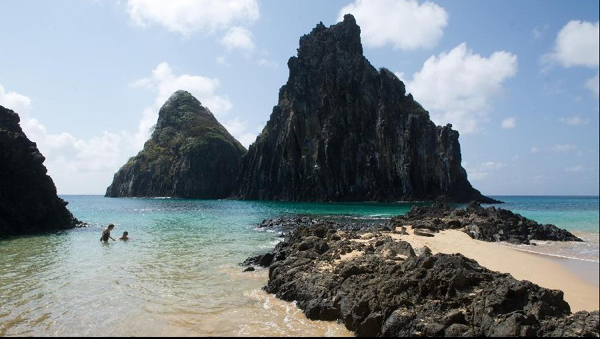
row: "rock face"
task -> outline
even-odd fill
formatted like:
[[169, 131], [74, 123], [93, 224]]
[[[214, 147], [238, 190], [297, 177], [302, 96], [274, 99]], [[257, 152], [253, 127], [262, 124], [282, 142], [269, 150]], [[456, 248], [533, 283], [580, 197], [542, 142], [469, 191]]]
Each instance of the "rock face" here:
[[35, 143], [30, 141], [21, 129], [19, 116], [13, 111], [0, 106], [0, 237], [12, 235], [28, 234], [73, 228], [80, 223], [66, 208], [67, 202], [59, 198], [53, 181], [47, 174], [47, 170], [43, 164], [45, 158], [39, 151]]
[[269, 121], [245, 157], [234, 197], [245, 199], [302, 201], [349, 201], [444, 200], [462, 202], [474, 200], [491, 203], [496, 201], [485, 197], [472, 187], [462, 166], [458, 132], [452, 130], [451, 125], [439, 127], [430, 120], [428, 112], [406, 92], [404, 84], [392, 73], [386, 69], [376, 70], [363, 55], [359, 27], [351, 15], [345, 15], [344, 21], [328, 28], [321, 23], [308, 34], [301, 38], [297, 56], [289, 59], [289, 81], [280, 89], [278, 105], [274, 107]]
[[241, 165], [242, 157], [246, 150], [216, 119], [210, 111], [188, 92], [178, 91], [173, 94], [159, 111], [159, 118], [152, 136], [145, 144], [143, 150], [133, 157], [115, 174], [112, 184], [107, 188], [106, 197], [171, 197], [209, 199], [227, 198], [231, 193]]
[[459, 229], [475, 239], [490, 242], [504, 241], [514, 244], [530, 244], [530, 240], [569, 241], [583, 241], [569, 232], [550, 224], [543, 225], [507, 210], [493, 207], [484, 208], [476, 203], [471, 203], [464, 209], [452, 208], [445, 204], [436, 203], [431, 206], [414, 207], [406, 214], [392, 218], [389, 223], [391, 228], [406, 226], [410, 226], [416, 231], [428, 230], [434, 232], [449, 229]]
[[264, 290], [286, 301], [295, 301], [311, 320], [339, 320], [359, 336], [579, 336], [598, 336], [599, 311], [571, 313], [568, 303], [563, 300], [563, 291], [546, 289], [527, 281], [517, 281], [510, 275], [491, 271], [481, 266], [475, 261], [458, 254], [433, 254], [426, 248], [416, 250], [407, 242], [392, 239], [389, 232], [338, 231], [344, 227], [329, 222], [308, 227], [300, 226], [270, 253], [252, 262], [269, 267], [269, 281]]

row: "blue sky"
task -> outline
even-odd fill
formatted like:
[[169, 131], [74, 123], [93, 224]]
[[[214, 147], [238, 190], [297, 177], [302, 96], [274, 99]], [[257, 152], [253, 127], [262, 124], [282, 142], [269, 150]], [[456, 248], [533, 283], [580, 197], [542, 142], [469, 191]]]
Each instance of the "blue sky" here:
[[103, 194], [119, 167], [140, 150], [164, 100], [177, 89], [185, 89], [197, 96], [246, 147], [264, 127], [288, 74], [287, 60], [296, 53], [300, 36], [308, 33], [320, 20], [326, 25], [334, 25], [345, 12], [353, 12], [361, 28], [365, 55], [375, 67], [385, 67], [396, 73], [438, 124], [452, 123], [460, 132], [464, 166], [473, 185], [488, 195], [598, 195], [599, 106], [598, 91], [598, 1], [492, 1], [330, 0], [326, 1], [196, 0], [163, 1], [155, 0], [63, 0], [55, 1], [0, 1], [0, 104], [21, 113], [22, 127], [47, 158], [46, 165], [61, 194]]

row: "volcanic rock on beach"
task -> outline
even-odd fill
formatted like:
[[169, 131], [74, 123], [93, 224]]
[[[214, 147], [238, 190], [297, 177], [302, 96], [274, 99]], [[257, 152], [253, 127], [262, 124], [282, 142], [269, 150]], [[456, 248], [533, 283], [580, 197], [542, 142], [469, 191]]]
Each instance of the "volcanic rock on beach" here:
[[442, 203], [437, 203], [430, 206], [415, 206], [406, 214], [392, 218], [389, 223], [391, 228], [409, 226], [416, 230], [426, 230], [434, 232], [449, 229], [459, 229], [466, 233], [474, 239], [490, 242], [504, 241], [514, 244], [530, 244], [530, 240], [569, 241], [583, 241], [569, 232], [550, 224], [543, 225], [507, 210], [494, 207], [483, 208], [477, 203], [471, 203], [464, 209], [454, 208]]
[[177, 91], [168, 100], [159, 111], [158, 121], [150, 139], [145, 143], [144, 148], [137, 156], [131, 158], [115, 175], [112, 184], [107, 188], [106, 197], [171, 197], [209, 199], [227, 198], [231, 193], [241, 165], [242, 157], [246, 150], [217, 120], [209, 110], [201, 105], [199, 101], [186, 91]]
[[347, 14], [342, 22], [327, 28], [321, 23], [308, 34], [301, 38], [297, 56], [288, 59], [289, 79], [279, 92], [279, 103], [274, 108], [266, 126], [245, 157], [233, 197], [245, 199], [298, 201], [354, 201], [443, 200], [461, 202], [476, 201], [492, 203], [497, 201], [483, 196], [469, 184], [466, 171], [462, 167], [459, 134], [448, 125], [443, 127], [437, 126], [431, 121], [428, 112], [407, 93], [404, 84], [391, 72], [386, 69], [376, 70], [363, 55], [359, 28], [353, 16]]
[[481, 266], [475, 261], [458, 254], [433, 254], [426, 248], [414, 249], [409, 243], [393, 239], [387, 232], [340, 231], [341, 225], [333, 223], [322, 223], [306, 227], [302, 225], [284, 239], [269, 256], [269, 280], [265, 290], [286, 301], [295, 301], [311, 320], [339, 320], [359, 336], [598, 336], [599, 313], [582, 311], [571, 315], [569, 304], [563, 300], [563, 291], [546, 289], [527, 281], [518, 281], [510, 275], [491, 271]]
[[47, 170], [43, 164], [45, 158], [39, 151], [35, 143], [29, 140], [22, 130], [19, 124], [20, 120], [19, 116], [11, 110], [0, 106], [0, 237], [14, 235], [29, 234], [50, 231], [67, 229], [75, 227], [80, 223], [69, 211], [66, 207], [67, 203], [57, 196], [56, 188], [52, 180], [47, 174]]

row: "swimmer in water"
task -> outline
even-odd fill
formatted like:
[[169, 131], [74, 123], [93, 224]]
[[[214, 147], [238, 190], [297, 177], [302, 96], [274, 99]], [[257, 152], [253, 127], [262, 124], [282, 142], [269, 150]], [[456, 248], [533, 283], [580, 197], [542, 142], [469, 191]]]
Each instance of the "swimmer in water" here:
[[126, 231], [124, 232], [123, 233], [122, 237], [119, 238], [119, 240], [127, 241], [131, 239], [128, 236], [128, 232]]
[[102, 235], [100, 239], [100, 241], [104, 242], [108, 242], [109, 238], [115, 241], [115, 239], [110, 236], [110, 232], [115, 228], [114, 224], [109, 224], [107, 228], [103, 230]]

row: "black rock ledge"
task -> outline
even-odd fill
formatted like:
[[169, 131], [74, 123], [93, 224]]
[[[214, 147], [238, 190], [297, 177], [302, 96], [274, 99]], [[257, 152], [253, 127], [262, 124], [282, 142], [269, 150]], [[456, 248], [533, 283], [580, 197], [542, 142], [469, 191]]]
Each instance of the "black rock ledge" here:
[[47, 174], [47, 170], [43, 163], [46, 159], [39, 151], [35, 143], [29, 140], [19, 125], [20, 119], [16, 113], [0, 105], [0, 237], [29, 234], [68, 229], [83, 225], [69, 211], [66, 207], [68, 203], [57, 196], [56, 188], [52, 180]]

